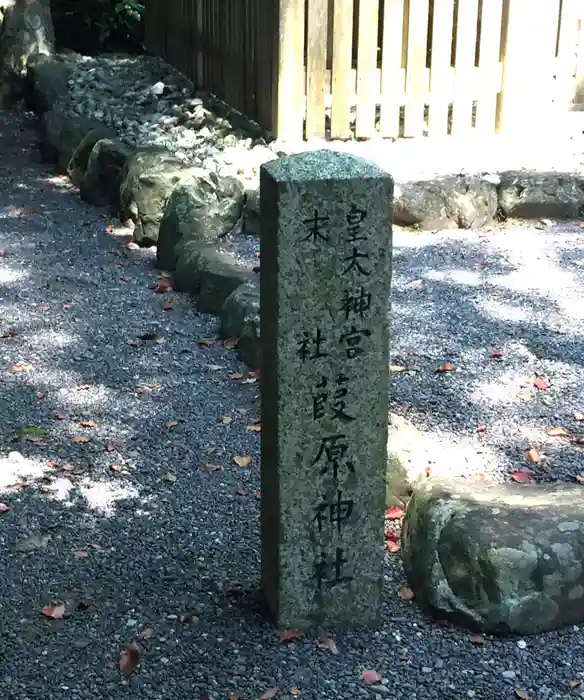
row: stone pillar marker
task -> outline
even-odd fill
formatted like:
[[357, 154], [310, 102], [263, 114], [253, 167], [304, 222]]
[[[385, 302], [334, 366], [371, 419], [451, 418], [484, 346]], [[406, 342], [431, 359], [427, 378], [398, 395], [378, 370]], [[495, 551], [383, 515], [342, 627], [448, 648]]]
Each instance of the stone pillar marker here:
[[283, 157], [262, 166], [260, 182], [261, 237], [261, 328], [262, 350], [261, 379], [262, 421], [261, 477], [262, 588], [277, 625], [282, 628], [296, 628], [376, 625], [380, 611], [384, 541], [385, 471], [387, 466], [389, 313], [393, 179], [369, 161], [343, 153], [323, 150]]

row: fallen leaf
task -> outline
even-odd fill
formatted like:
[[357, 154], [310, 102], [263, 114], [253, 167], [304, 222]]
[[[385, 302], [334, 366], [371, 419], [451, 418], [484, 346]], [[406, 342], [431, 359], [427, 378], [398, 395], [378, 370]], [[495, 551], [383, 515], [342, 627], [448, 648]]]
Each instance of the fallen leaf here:
[[62, 308], [66, 310], [70, 309], [74, 307], [74, 304], [72, 303], [64, 303], [63, 305], [62, 303]]
[[45, 393], [41, 391], [37, 391], [35, 395], [38, 401], [40, 402], [44, 401], [45, 397], [46, 397]]
[[103, 448], [104, 452], [114, 452], [116, 449], [116, 447], [112, 444], [108, 444]]
[[172, 303], [168, 302], [165, 302], [161, 307], [163, 311], [168, 312], [173, 311], [173, 307]]
[[97, 423], [95, 422], [96, 421], [83, 419], [79, 421], [79, 425], [86, 428], [93, 428], [97, 427]]
[[255, 375], [251, 374], [247, 374], [249, 375], [243, 379], [242, 380], [242, 384], [253, 384], [257, 383], [258, 379]]
[[165, 424], [166, 427], [169, 428], [175, 427], [179, 425], [179, 421], [174, 419], [168, 420]]
[[406, 367], [401, 365], [391, 365], [390, 364], [389, 369], [391, 373], [400, 373], [406, 371]]
[[71, 438], [71, 442], [76, 443], [86, 443], [90, 441], [90, 437], [81, 435], [76, 435]]
[[456, 368], [451, 362], [447, 361], [442, 365], [435, 370], [436, 373], [444, 373], [451, 372], [456, 370]]
[[7, 504], [0, 502], [0, 513], [4, 513], [9, 511], [12, 509]]
[[485, 644], [485, 637], [482, 635], [476, 634], [471, 634], [468, 639], [471, 644], [477, 645], [481, 645]]
[[304, 633], [297, 629], [285, 629], [278, 632], [278, 637], [279, 635], [280, 642], [284, 642], [297, 641], [303, 637]]
[[198, 344], [202, 346], [209, 347], [214, 345], [215, 344], [215, 340], [206, 338], [202, 338], [197, 341]]
[[551, 385], [548, 379], [544, 377], [536, 376], [533, 382], [533, 386], [538, 389], [542, 391], [547, 391]]
[[404, 512], [403, 508], [396, 506], [387, 509], [385, 513], [385, 518], [388, 520], [401, 520], [404, 516]]
[[498, 360], [503, 359], [504, 355], [503, 351], [495, 349], [491, 353], [491, 358], [494, 359]]
[[18, 332], [10, 330], [3, 332], [1, 336], [0, 337], [2, 339], [11, 339], [16, 337], [20, 334]]
[[110, 465], [109, 469], [112, 471], [116, 472], [120, 472], [123, 471], [123, 467], [121, 465], [113, 464], [115, 465]]
[[535, 477], [534, 473], [530, 470], [526, 469], [519, 469], [511, 474], [511, 479], [517, 483], [526, 484], [531, 484], [535, 482]]
[[398, 597], [403, 601], [411, 601], [414, 599], [415, 595], [411, 588], [407, 587], [401, 587], [398, 591]]
[[279, 691], [279, 687], [274, 687], [268, 689], [261, 695], [259, 700], [272, 700], [277, 695]]
[[233, 461], [237, 466], [241, 468], [245, 468], [249, 467], [252, 463], [252, 457], [248, 455], [237, 455], [233, 457]]
[[576, 678], [574, 679], [568, 680], [566, 684], [569, 690], [573, 690], [579, 688], [581, 685], [581, 680]]
[[386, 546], [388, 551], [393, 554], [400, 552], [401, 548], [399, 541], [392, 539], [388, 539], [386, 542]]
[[526, 450], [526, 458], [528, 462], [534, 463], [538, 463], [541, 461], [542, 457], [537, 449], [532, 447]]
[[288, 693], [294, 696], [294, 697], [298, 697], [302, 694], [301, 693], [300, 689], [295, 686], [293, 686], [288, 689]]
[[53, 418], [56, 420], [63, 421], [61, 420], [66, 420], [66, 416], [65, 415], [61, 413], [56, 412], [53, 414]]
[[128, 339], [130, 340], [126, 340], [126, 344], [135, 347], [137, 347], [142, 345], [142, 342], [138, 339]]
[[228, 694], [228, 700], [242, 700], [243, 696], [239, 693], [234, 691]]
[[242, 379], [244, 375], [243, 374], [242, 372], [233, 372], [229, 374], [229, 378], [236, 380], [238, 380]]
[[223, 346], [227, 349], [233, 349], [237, 346], [239, 342], [239, 338], [235, 337], [230, 337], [225, 340], [224, 339]]
[[516, 697], [520, 700], [532, 700], [533, 697], [531, 693], [525, 690], [520, 690], [522, 689], [515, 688], [515, 693]]
[[575, 412], [573, 417], [575, 421], [584, 421], [584, 413], [580, 412]]
[[155, 293], [162, 294], [172, 291], [172, 287], [170, 281], [166, 279], [161, 279], [161, 280], [149, 286], [151, 290], [152, 289]]
[[575, 480], [582, 484], [584, 484], [584, 475], [582, 474], [578, 474], [576, 475], [575, 476]]
[[51, 306], [47, 305], [43, 305], [38, 307], [39, 310], [45, 312], [43, 311], [47, 311], [51, 309]]
[[573, 444], [578, 445], [583, 445], [584, 443], [584, 436], [580, 435], [576, 436], [572, 436], [571, 441]]
[[178, 478], [176, 474], [170, 471], [165, 474], [165, 480], [169, 482], [174, 483], [176, 482]]
[[58, 603], [53, 603], [47, 606], [43, 607], [42, 612], [43, 616], [49, 619], [62, 619], [65, 613], [65, 605], [60, 602], [56, 602]]
[[105, 228], [105, 232], [108, 233], [112, 233], [114, 231], [114, 227], [111, 225], [109, 225]]
[[547, 434], [552, 437], [569, 437], [570, 433], [566, 429], [562, 427], [554, 427], [546, 430]]
[[254, 424], [246, 426], [246, 430], [253, 432], [261, 432], [261, 425], [260, 423], [256, 423]]
[[18, 363], [14, 365], [13, 365], [11, 369], [15, 372], [20, 373], [32, 371], [34, 369], [33, 365], [32, 365], [28, 363]]
[[75, 391], [86, 391], [91, 389], [91, 385], [87, 384], [81, 384], [83, 385], [79, 385], [74, 388]]
[[76, 551], [71, 552], [75, 558], [80, 559], [87, 558], [89, 555], [86, 551], [80, 550]]
[[222, 470], [222, 466], [221, 465], [211, 464], [204, 464], [203, 467], [204, 471], [205, 471], [210, 474]]
[[230, 425], [233, 421], [233, 420], [232, 416], [227, 415], [223, 415], [218, 417], [218, 422], [219, 422], [223, 425]]
[[134, 642], [120, 652], [119, 663], [119, 669], [122, 674], [128, 676], [135, 672], [140, 662], [140, 649]]
[[318, 648], [330, 651], [334, 655], [338, 655], [339, 651], [335, 641], [332, 637], [323, 637], [318, 643]]
[[381, 681], [381, 677], [379, 673], [373, 670], [367, 670], [362, 673], [361, 677], [364, 682], [369, 685], [378, 683]]

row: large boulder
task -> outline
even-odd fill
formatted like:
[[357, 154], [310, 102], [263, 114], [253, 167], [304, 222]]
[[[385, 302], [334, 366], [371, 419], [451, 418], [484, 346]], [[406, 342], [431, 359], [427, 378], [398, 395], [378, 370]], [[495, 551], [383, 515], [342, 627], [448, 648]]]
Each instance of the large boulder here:
[[407, 509], [402, 530], [403, 563], [411, 587], [420, 606], [443, 619], [448, 618], [487, 633], [526, 635], [584, 622], [584, 492], [579, 485], [545, 485], [493, 484], [463, 479], [444, 479], [430, 478], [416, 489]]
[[31, 56], [42, 54], [49, 56], [54, 55], [54, 35], [50, 0], [15, 0], [13, 4], [7, 5], [4, 13], [0, 38], [0, 106], [6, 106], [24, 94], [28, 60]]
[[90, 155], [95, 145], [102, 139], [115, 139], [118, 133], [112, 128], [105, 126], [100, 126], [93, 129], [83, 137], [81, 141], [75, 149], [67, 167], [67, 172], [71, 180], [75, 185], [79, 186], [86, 172]]
[[68, 94], [68, 81], [70, 73], [70, 66], [63, 56], [50, 56], [39, 54], [30, 57], [27, 66], [27, 87], [25, 95], [27, 107], [39, 114], [43, 114], [51, 109]]
[[504, 216], [529, 219], [550, 218], [580, 218], [584, 212], [584, 178], [575, 175], [564, 173], [541, 173], [526, 171], [510, 172], [502, 173], [499, 194], [499, 204], [501, 212]]
[[40, 145], [41, 155], [44, 161], [56, 164], [63, 172], [67, 172], [68, 166], [75, 151], [84, 138], [91, 132], [97, 130], [103, 134], [105, 129], [100, 122], [75, 114], [68, 112], [62, 104], [58, 103], [50, 110], [44, 114], [41, 120], [40, 131], [41, 136]]
[[261, 356], [260, 329], [260, 289], [258, 279], [238, 286], [226, 299], [220, 312], [221, 325], [220, 331], [223, 338], [233, 337], [238, 338], [238, 349], [243, 361], [251, 368], [260, 368]]
[[138, 150], [129, 160], [122, 171], [120, 189], [120, 219], [131, 220], [135, 223], [134, 238], [139, 245], [150, 246], [157, 244], [160, 224], [170, 194], [177, 185], [197, 173], [200, 169], [193, 166], [185, 166], [182, 161], [162, 147], [149, 147]]
[[98, 140], [91, 150], [83, 176], [79, 184], [80, 194], [83, 199], [98, 206], [112, 205], [118, 210], [120, 206], [120, 187], [122, 171], [133, 154], [133, 148], [118, 139], [106, 139]]
[[172, 271], [176, 268], [177, 246], [183, 241], [192, 239], [210, 243], [217, 242], [218, 238], [229, 232], [241, 217], [243, 207], [244, 191], [240, 182], [232, 177], [223, 177], [202, 169], [175, 187], [168, 199], [160, 225], [157, 244], [157, 261], [160, 268]]
[[432, 230], [461, 228], [466, 229], [482, 227], [492, 222], [497, 213], [498, 201], [497, 189], [494, 184], [479, 176], [459, 176], [441, 178], [436, 180], [396, 183], [393, 214], [395, 223], [404, 226], [416, 226], [422, 229]]

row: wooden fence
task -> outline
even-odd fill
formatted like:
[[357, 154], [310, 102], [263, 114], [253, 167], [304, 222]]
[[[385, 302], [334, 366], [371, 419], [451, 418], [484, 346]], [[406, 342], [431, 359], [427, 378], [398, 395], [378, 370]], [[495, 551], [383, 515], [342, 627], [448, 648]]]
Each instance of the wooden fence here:
[[519, 129], [554, 109], [568, 109], [571, 104], [584, 103], [584, 0], [212, 0], [147, 0], [145, 27], [147, 49], [163, 58], [193, 79], [198, 86], [212, 92], [283, 140], [314, 137], [347, 138], [438, 136]]

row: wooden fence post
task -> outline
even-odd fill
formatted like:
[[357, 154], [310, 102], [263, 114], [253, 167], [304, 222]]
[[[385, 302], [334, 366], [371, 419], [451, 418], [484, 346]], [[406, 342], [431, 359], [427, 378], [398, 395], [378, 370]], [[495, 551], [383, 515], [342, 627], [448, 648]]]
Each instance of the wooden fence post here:
[[503, 64], [502, 89], [498, 99], [497, 112], [497, 131], [507, 133], [523, 133], [527, 130], [540, 128], [550, 115], [553, 102], [553, 78], [559, 11], [559, 0], [547, 0], [543, 2], [533, 2], [533, 0], [505, 0], [504, 5], [501, 50], [501, 60]]
[[272, 122], [274, 134], [278, 139], [297, 141], [303, 139], [305, 82], [304, 57], [305, 33], [305, 0], [275, 0], [277, 7], [276, 25], [274, 29], [277, 33], [275, 39], [277, 56], [273, 90], [274, 98], [274, 114]]

